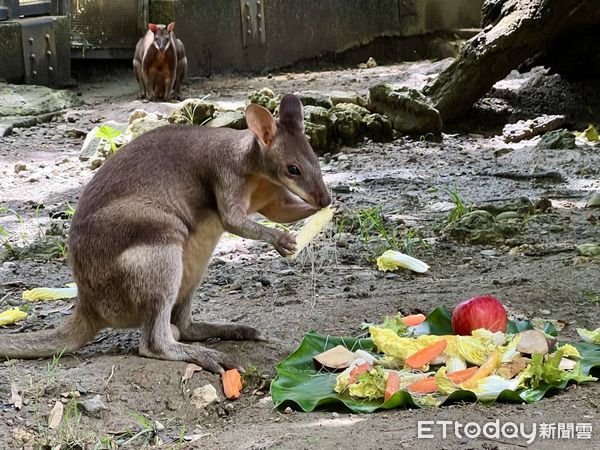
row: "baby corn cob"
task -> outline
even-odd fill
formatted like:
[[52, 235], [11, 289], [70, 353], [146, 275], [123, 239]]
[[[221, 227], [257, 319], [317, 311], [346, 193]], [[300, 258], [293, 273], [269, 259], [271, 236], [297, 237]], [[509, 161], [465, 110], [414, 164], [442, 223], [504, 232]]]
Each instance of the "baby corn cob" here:
[[335, 210], [331, 207], [327, 207], [322, 209], [309, 218], [302, 228], [298, 232], [296, 236], [296, 252], [290, 256], [290, 259], [295, 259], [302, 250], [321, 232], [332, 219]]

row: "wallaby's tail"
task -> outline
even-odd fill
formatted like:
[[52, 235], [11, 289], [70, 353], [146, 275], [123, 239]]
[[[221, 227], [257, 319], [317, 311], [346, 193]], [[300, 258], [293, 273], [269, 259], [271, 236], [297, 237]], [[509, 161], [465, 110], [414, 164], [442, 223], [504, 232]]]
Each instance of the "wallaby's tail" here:
[[0, 334], [0, 358], [28, 359], [44, 357], [49, 357], [61, 352], [69, 353], [78, 350], [90, 341], [99, 331], [99, 327], [91, 321], [76, 307], [74, 313], [56, 328], [28, 333], [8, 334]]

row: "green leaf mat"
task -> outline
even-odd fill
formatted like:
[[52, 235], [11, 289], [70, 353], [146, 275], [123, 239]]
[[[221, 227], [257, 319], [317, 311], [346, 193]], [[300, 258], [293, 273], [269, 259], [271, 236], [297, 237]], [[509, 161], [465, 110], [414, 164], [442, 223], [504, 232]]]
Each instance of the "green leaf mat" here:
[[[347, 409], [359, 413], [368, 413], [381, 409], [419, 407], [419, 397], [404, 391], [397, 392], [385, 402], [381, 399], [377, 400], [354, 399], [347, 393], [339, 394], [333, 391], [337, 374], [315, 368], [313, 357], [331, 348], [341, 344], [353, 351], [358, 349], [373, 350], [374, 345], [371, 339], [360, 339], [345, 337], [337, 337], [321, 335], [311, 331], [305, 335], [299, 347], [289, 356], [276, 366], [277, 375], [271, 384], [271, 395], [276, 408], [291, 406], [309, 412], [318, 409]], [[514, 403], [526, 402], [531, 403], [539, 401], [550, 391], [565, 388], [568, 383], [563, 382], [557, 385], [541, 385], [534, 389], [522, 389], [516, 392], [508, 390], [502, 391], [495, 401]], [[451, 325], [451, 314], [444, 308], [438, 308], [431, 313], [420, 327], [430, 334], [441, 335], [454, 334]], [[581, 354], [584, 376], [593, 371], [600, 373], [600, 345], [579, 342], [573, 344]], [[437, 396], [443, 400], [442, 405], [463, 401], [475, 402], [477, 398], [471, 391], [459, 390], [448, 396]], [[534, 327], [530, 321], [509, 321], [507, 333], [514, 333]], [[544, 329], [549, 334], [557, 334], [554, 328], [549, 321]]]

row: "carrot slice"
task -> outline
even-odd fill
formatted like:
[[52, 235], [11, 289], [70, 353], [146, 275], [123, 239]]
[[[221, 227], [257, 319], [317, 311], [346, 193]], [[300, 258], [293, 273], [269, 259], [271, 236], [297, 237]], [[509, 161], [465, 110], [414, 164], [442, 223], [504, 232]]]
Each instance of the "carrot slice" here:
[[400, 386], [400, 376], [395, 372], [389, 372], [388, 375], [385, 392], [384, 401], [387, 401], [393, 394], [399, 390]]
[[411, 384], [406, 389], [411, 392], [423, 394], [427, 394], [435, 392], [437, 388], [435, 377], [434, 376], [422, 379]]
[[365, 363], [364, 363], [354, 367], [350, 372], [348, 379], [348, 384], [353, 384], [357, 382], [358, 380], [358, 376], [361, 374], [366, 372], [372, 368], [371, 364]]
[[453, 372], [446, 375], [453, 383], [457, 384], [461, 383], [469, 378], [478, 370], [478, 366], [474, 366], [469, 368]]
[[240, 397], [241, 391], [243, 387], [241, 376], [237, 369], [231, 369], [224, 372], [222, 376], [222, 380], [225, 396], [229, 399], [235, 399]]
[[[415, 393], [427, 394], [432, 393], [437, 391], [437, 386], [435, 377], [433, 375], [432, 377], [428, 377], [411, 384], [407, 388], [408, 390]], [[479, 368], [477, 367], [472, 367], [447, 374], [447, 376], [453, 383], [458, 384], [470, 378]]]
[[423, 314], [413, 314], [415, 315], [411, 315], [403, 317], [402, 320], [403, 321], [405, 325], [413, 327], [418, 325], [422, 323], [426, 318]]
[[409, 367], [414, 368], [419, 368], [427, 364], [437, 357], [442, 354], [445, 349], [447, 345], [447, 341], [444, 339], [442, 339], [426, 347], [410, 356], [406, 358], [405, 362]]

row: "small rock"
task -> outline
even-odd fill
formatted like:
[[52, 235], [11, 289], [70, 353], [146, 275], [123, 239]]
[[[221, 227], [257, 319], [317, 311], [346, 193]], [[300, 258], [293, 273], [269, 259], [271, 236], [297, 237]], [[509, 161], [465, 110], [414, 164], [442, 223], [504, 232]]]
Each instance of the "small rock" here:
[[333, 418], [339, 418], [340, 416], [340, 414], [336, 412], [333, 412], [332, 415]]
[[594, 193], [588, 201], [586, 205], [586, 208], [596, 208], [600, 207], [600, 194], [598, 193]]
[[481, 251], [480, 254], [484, 256], [491, 257], [497, 256], [498, 252], [494, 249], [487, 249]]
[[261, 398], [257, 403], [257, 405], [264, 406], [272, 406], [273, 402], [272, 401], [272, 397], [270, 396], [266, 396], [268, 397]]
[[101, 411], [108, 409], [102, 400], [99, 394], [93, 397], [94, 398], [84, 400], [77, 403], [78, 406], [86, 415], [94, 417], [100, 417]]
[[293, 414], [294, 412], [294, 411], [291, 407], [287, 406], [289, 407], [286, 407], [284, 411], [283, 410], [284, 414]]
[[518, 142], [525, 139], [528, 139], [546, 132], [554, 130], [564, 125], [566, 119], [565, 116], [559, 115], [543, 115], [535, 119], [525, 120], [521, 120], [513, 124], [506, 124], [503, 130], [503, 134], [505, 142]]
[[506, 211], [497, 215], [496, 218], [498, 220], [506, 220], [511, 219], [520, 218], [520, 216], [518, 212], [514, 211]]
[[541, 309], [539, 310], [540, 314], [547, 315], [551, 315], [551, 311], [546, 309]]
[[26, 164], [22, 162], [17, 162], [14, 167], [14, 171], [17, 175], [18, 174], [21, 172], [27, 171], [28, 169]]
[[192, 405], [199, 409], [203, 409], [212, 404], [220, 401], [218, 394], [215, 388], [212, 384], [207, 384], [207, 385], [194, 389], [192, 397], [190, 401]]
[[541, 139], [536, 146], [536, 148], [541, 149], [572, 149], [576, 148], [575, 138], [576, 138], [575, 134], [569, 130], [563, 129], [559, 129], [548, 132], [543, 135]]
[[580, 255], [580, 256], [591, 257], [599, 257], [600, 255], [600, 244], [596, 243], [588, 243], [586, 244], [582, 244], [577, 246], [577, 249]]

